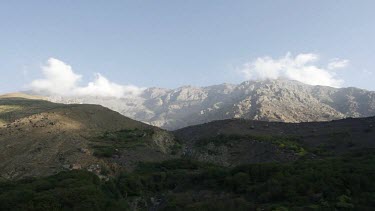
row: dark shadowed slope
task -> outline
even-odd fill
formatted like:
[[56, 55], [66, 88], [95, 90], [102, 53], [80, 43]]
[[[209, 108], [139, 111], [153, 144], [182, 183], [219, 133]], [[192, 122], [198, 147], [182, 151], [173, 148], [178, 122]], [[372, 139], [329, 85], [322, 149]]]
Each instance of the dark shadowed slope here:
[[208, 161], [224, 165], [237, 165], [246, 163], [278, 161], [280, 162], [287, 161], [296, 160], [300, 158], [311, 158], [334, 155], [370, 148], [375, 148], [375, 117], [367, 118], [353, 118], [327, 122], [295, 123], [289, 123], [269, 122], [237, 119], [216, 121], [195, 126], [192, 126], [175, 131], [174, 135], [187, 145], [186, 153], [196, 159], [204, 161]]

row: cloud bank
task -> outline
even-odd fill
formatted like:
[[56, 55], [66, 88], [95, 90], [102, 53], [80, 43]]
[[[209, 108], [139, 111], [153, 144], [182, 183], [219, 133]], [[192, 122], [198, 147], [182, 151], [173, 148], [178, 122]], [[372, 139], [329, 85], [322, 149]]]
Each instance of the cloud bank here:
[[85, 86], [79, 86], [79, 82], [82, 80], [82, 75], [77, 74], [73, 71], [72, 67], [65, 63], [59, 60], [54, 58], [49, 58], [46, 65], [42, 67], [42, 71], [44, 78], [35, 80], [31, 82], [30, 86], [32, 90], [36, 92], [41, 93], [52, 95], [71, 96], [83, 96], [87, 95], [90, 96], [113, 97], [119, 98], [137, 96], [143, 92], [144, 88], [140, 88], [132, 85], [121, 85], [114, 83], [110, 81], [99, 73], [95, 74], [95, 79], [91, 82], [90, 82]]
[[289, 52], [283, 57], [278, 59], [274, 59], [270, 57], [261, 57], [243, 65], [241, 71], [247, 80], [282, 79], [289, 79], [312, 85], [320, 85], [336, 87], [340, 87], [344, 81], [338, 78], [334, 70], [345, 68], [349, 64], [348, 60], [333, 59], [325, 66], [318, 66], [317, 63], [319, 59], [318, 55], [310, 53], [306, 54], [299, 54], [293, 57]]

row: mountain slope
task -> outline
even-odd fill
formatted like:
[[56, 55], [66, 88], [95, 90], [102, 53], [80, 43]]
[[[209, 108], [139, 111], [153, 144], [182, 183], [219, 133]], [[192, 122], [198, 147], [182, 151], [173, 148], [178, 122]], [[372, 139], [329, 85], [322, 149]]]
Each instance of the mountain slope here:
[[185, 145], [185, 155], [195, 160], [210, 162], [226, 166], [233, 166], [251, 163], [272, 162], [274, 161], [279, 162], [294, 161], [303, 158], [313, 159], [339, 155], [354, 151], [358, 151], [375, 148], [375, 117], [368, 117], [370, 118], [347, 119], [325, 122], [293, 123], [269, 122], [239, 119], [223, 120], [183, 128], [174, 132], [175, 136]]
[[319, 86], [312, 86], [289, 80], [270, 80], [266, 81], [247, 81], [238, 85], [224, 84], [206, 87], [195, 87], [187, 86], [174, 89], [150, 88], [144, 91], [142, 95], [119, 99], [115, 98], [91, 97], [72, 97], [50, 96], [49, 100], [62, 103], [78, 103], [99, 104], [119, 112], [124, 115], [143, 122], [170, 130], [221, 119], [242, 118], [256, 120], [292, 122], [326, 121], [348, 117], [366, 117], [375, 115], [375, 92], [354, 88], [335, 88]]
[[173, 136], [162, 130], [128, 118], [101, 106], [95, 105], [71, 105], [57, 104], [41, 100], [33, 100], [21, 98], [0, 98], [0, 119], [3, 123], [0, 127], [0, 177], [8, 179], [15, 179], [30, 176], [44, 176], [53, 174], [66, 169], [86, 169], [100, 174], [104, 170], [108, 173], [114, 172], [119, 165], [129, 170], [140, 161], [150, 161], [163, 160], [174, 157], [170, 152], [175, 143]]

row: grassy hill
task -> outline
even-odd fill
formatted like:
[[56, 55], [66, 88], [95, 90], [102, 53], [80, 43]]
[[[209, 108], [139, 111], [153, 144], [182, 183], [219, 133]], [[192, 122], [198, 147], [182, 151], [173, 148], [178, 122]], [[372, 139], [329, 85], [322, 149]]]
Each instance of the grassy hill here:
[[[93, 105], [71, 105], [57, 104], [41, 100], [18, 98], [4, 98], [0, 99], [0, 119], [3, 123], [0, 128], [0, 176], [5, 179], [14, 179], [32, 176], [45, 176], [69, 169], [85, 169], [98, 173], [102, 171], [108, 174], [115, 172], [120, 167], [131, 169], [140, 161], [158, 161], [173, 157], [172, 148], [176, 143], [172, 135], [165, 131], [128, 118], [101, 106]], [[134, 139], [139, 136], [143, 137], [140, 139]]]

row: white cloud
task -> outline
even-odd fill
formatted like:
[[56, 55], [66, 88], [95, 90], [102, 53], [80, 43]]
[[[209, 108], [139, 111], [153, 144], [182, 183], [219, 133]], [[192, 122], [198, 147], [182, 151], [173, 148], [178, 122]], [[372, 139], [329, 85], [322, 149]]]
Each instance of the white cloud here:
[[119, 98], [131, 95], [132, 96], [134, 96], [140, 94], [143, 90], [144, 89], [131, 85], [119, 85], [115, 83], [111, 82], [106, 78], [101, 75], [102, 74], [97, 73], [96, 75], [95, 73], [95, 80], [92, 82], [88, 83], [88, 85], [84, 87], [77, 87], [75, 91], [76, 94], [81, 95], [87, 95], [106, 96], [110, 96]]
[[68, 94], [77, 87], [77, 84], [82, 77], [81, 75], [75, 74], [70, 66], [59, 60], [52, 58], [47, 60], [47, 65], [42, 67], [42, 72], [44, 76], [44, 79], [39, 79], [32, 81], [31, 86], [34, 91], [43, 92], [48, 92], [54, 94], [61, 94], [66, 95]]
[[327, 67], [329, 70], [340, 69], [347, 67], [349, 63], [349, 60], [341, 60], [337, 58], [333, 59], [329, 63]]
[[336, 73], [332, 71], [334, 69], [343, 68], [348, 65], [349, 60], [340, 60], [336, 59], [331, 61], [326, 67], [321, 67], [316, 64], [319, 59], [319, 56], [311, 53], [307, 54], [299, 54], [294, 57], [288, 52], [284, 57], [278, 59], [274, 59], [270, 57], [261, 57], [243, 65], [241, 71], [244, 75], [246, 79], [251, 80], [279, 79], [281, 78], [293, 80], [312, 85], [321, 85], [339, 87], [343, 84], [343, 80], [337, 78]]
[[99, 73], [95, 74], [95, 78], [94, 81], [90, 82], [85, 86], [79, 86], [82, 76], [78, 74], [74, 73], [72, 67], [63, 62], [59, 60], [54, 58], [49, 58], [46, 65], [42, 67], [42, 70], [44, 78], [35, 80], [31, 82], [30, 86], [33, 91], [52, 95], [73, 96], [81, 96], [85, 95], [94, 96], [104, 96], [115, 97], [119, 98], [124, 97], [135, 96], [141, 94], [144, 88], [140, 88], [132, 85], [121, 85], [114, 83], [110, 81]]

